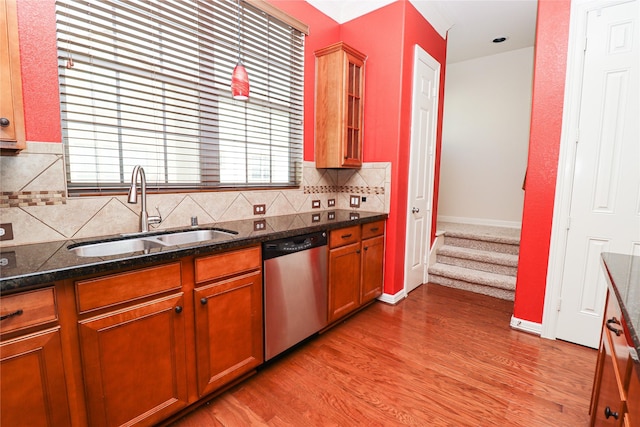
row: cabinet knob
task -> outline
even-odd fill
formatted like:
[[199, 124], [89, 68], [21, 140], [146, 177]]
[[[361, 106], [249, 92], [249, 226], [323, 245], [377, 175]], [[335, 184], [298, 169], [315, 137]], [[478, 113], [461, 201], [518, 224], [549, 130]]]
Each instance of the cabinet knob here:
[[614, 412], [609, 408], [611, 407], [607, 406], [604, 411], [605, 416], [607, 419], [611, 417], [612, 417], [617, 420], [619, 418], [619, 414], [618, 412]]
[[201, 298], [200, 302], [202, 305], [206, 305], [208, 301], [207, 298], [203, 298], [205, 297]]
[[175, 308], [175, 312], [179, 314], [180, 313], [183, 311], [183, 307], [181, 306], [176, 306]]
[[361, 253], [361, 250], [357, 249], [359, 250], [356, 250], [356, 253], [359, 254]]
[[367, 251], [368, 249], [367, 245], [366, 247], [365, 245], [364, 250]]
[[1, 118], [0, 119], [0, 127], [7, 127], [11, 124], [10, 123], [9, 119], [3, 117]]

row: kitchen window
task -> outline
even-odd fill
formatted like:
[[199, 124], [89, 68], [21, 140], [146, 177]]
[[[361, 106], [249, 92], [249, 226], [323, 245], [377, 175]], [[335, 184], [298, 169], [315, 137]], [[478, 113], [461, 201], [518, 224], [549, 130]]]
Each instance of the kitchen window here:
[[[280, 19], [264, 11], [274, 7], [259, 0], [238, 1], [216, 0], [56, 0], [58, 60], [63, 137], [68, 187], [70, 195], [123, 192], [130, 182], [132, 168], [138, 164], [144, 167], [149, 188], [159, 190], [196, 190], [224, 188], [286, 187], [300, 185], [302, 164], [303, 111], [304, 30]], [[248, 101], [232, 100], [230, 89], [231, 73], [240, 55], [249, 75], [251, 94]]]

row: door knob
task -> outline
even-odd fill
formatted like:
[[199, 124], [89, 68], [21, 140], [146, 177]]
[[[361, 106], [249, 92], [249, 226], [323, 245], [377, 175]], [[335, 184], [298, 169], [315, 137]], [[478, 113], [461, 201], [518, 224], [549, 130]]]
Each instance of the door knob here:
[[412, 208], [412, 213], [418, 213], [420, 211], [419, 208], [415, 207]]

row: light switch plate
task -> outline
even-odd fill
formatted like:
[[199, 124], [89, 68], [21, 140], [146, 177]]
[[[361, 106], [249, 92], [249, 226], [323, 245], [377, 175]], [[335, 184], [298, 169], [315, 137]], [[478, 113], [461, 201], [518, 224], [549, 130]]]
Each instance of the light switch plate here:
[[329, 212], [328, 213], [328, 220], [335, 220], [336, 216], [336, 213], [333, 211]]
[[312, 207], [313, 209], [318, 208], [322, 207], [321, 206], [321, 201], [319, 200], [312, 200]]
[[356, 208], [360, 207], [360, 196], [355, 195], [351, 195], [350, 198], [350, 207], [352, 207]]
[[312, 222], [319, 222], [321, 219], [321, 215], [318, 213], [314, 214], [312, 214]]
[[328, 199], [327, 202], [327, 206], [330, 207], [334, 207], [335, 205], [335, 199], [331, 198], [333, 199]]

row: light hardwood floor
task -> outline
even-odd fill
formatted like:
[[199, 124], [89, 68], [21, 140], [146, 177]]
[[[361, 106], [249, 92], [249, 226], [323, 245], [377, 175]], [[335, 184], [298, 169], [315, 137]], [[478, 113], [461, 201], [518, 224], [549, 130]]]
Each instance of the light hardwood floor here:
[[394, 306], [378, 302], [267, 366], [252, 377], [175, 423], [173, 427], [212, 426], [412, 426], [485, 426], [570, 427], [587, 426], [590, 395], [596, 361], [596, 351], [564, 342], [547, 340], [510, 329], [509, 324], [513, 303], [428, 283], [413, 291], [408, 298]]

